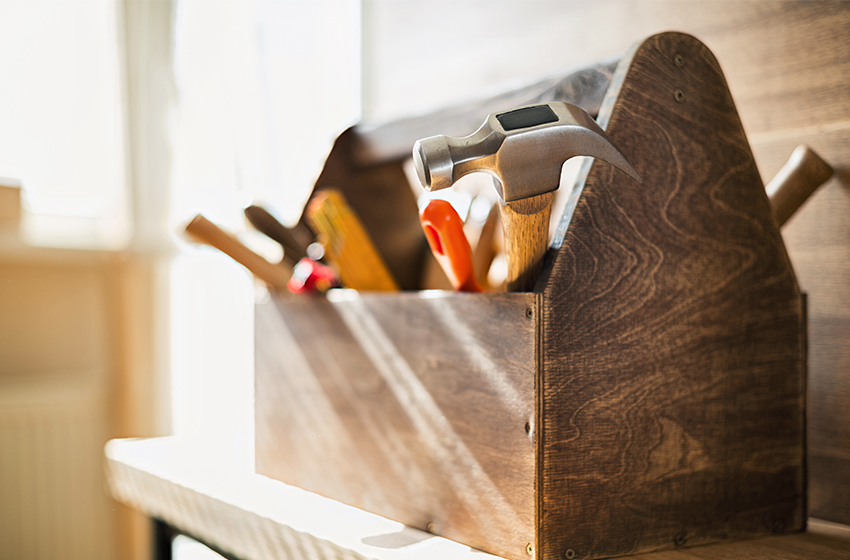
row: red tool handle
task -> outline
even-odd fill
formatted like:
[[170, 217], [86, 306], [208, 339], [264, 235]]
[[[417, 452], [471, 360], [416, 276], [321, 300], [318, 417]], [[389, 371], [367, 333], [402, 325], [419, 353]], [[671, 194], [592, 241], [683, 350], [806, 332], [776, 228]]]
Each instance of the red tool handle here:
[[471, 249], [463, 230], [463, 222], [450, 203], [443, 200], [432, 200], [420, 213], [420, 221], [429, 244], [436, 259], [439, 263], [456, 291], [477, 292], [483, 292], [474, 275]]

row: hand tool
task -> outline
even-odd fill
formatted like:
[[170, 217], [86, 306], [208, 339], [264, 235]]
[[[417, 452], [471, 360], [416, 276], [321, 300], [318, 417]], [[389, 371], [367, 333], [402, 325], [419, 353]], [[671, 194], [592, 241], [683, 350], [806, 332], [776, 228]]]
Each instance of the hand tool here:
[[489, 287], [488, 277], [489, 269], [499, 250], [497, 246], [497, 232], [499, 224], [499, 212], [497, 204], [493, 204], [481, 229], [478, 236], [478, 240], [472, 252], [473, 268], [476, 274], [476, 278], [480, 285]]
[[[312, 232], [302, 232], [296, 229], [288, 228], [282, 224], [269, 212], [261, 206], [252, 205], [245, 208], [244, 212], [246, 217], [252, 225], [256, 229], [281, 245], [284, 250], [283, 258], [291, 266], [295, 266], [300, 260], [306, 256], [306, 248], [313, 240]], [[305, 244], [303, 238], [310, 240]]]
[[548, 245], [548, 227], [554, 193], [559, 186], [563, 162], [574, 156], [592, 156], [611, 164], [639, 182], [640, 177], [623, 155], [592, 118], [580, 108], [563, 102], [552, 102], [547, 104], [530, 105], [499, 113], [491, 113], [481, 127], [471, 135], [463, 138], [436, 136], [417, 141], [413, 148], [414, 164], [420, 181], [426, 190], [432, 191], [450, 187], [463, 176], [475, 172], [485, 172], [494, 176], [496, 189], [499, 196], [508, 268], [508, 291], [530, 291], [533, 287]]
[[294, 269], [293, 274], [288, 283], [288, 287], [291, 292], [295, 294], [312, 294], [317, 292], [324, 293], [330, 289], [340, 286], [339, 278], [336, 273], [332, 268], [314, 260], [308, 257], [304, 257], [296, 265]]
[[834, 170], [810, 148], [805, 145], [800, 145], [795, 149], [787, 162], [765, 187], [777, 225], [782, 227], [815, 190], [832, 176]]
[[377, 291], [395, 291], [399, 289], [368, 234], [357, 217], [347, 204], [342, 194], [337, 189], [323, 189], [316, 193], [308, 204], [306, 211], [306, 216], [313, 230], [320, 236], [325, 236], [326, 257], [338, 267], [340, 277], [345, 287], [358, 290]]
[[457, 212], [448, 201], [435, 199], [430, 201], [420, 212], [420, 221], [432, 251], [456, 291], [475, 292], [483, 291], [476, 279], [473, 267], [472, 253], [463, 229], [463, 223]]
[[285, 291], [292, 271], [289, 267], [271, 264], [263, 257], [252, 251], [231, 234], [225, 231], [199, 213], [185, 226], [185, 232], [196, 241], [209, 245], [223, 252], [241, 264], [257, 277], [274, 289], [280, 291]]

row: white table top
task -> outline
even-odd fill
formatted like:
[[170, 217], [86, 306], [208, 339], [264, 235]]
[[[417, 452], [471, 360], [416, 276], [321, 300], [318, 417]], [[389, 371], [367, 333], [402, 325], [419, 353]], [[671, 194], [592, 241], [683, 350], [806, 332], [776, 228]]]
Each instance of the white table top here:
[[[113, 440], [105, 446], [108, 486], [115, 498], [208, 544], [243, 560], [351, 560], [358, 559], [401, 560], [492, 560], [496, 557], [364, 511], [254, 473], [238, 458], [185, 439], [165, 438]], [[758, 558], [775, 560], [850, 559], [850, 527], [810, 519], [807, 533], [720, 542], [716, 544], [671, 550], [634, 556], [635, 560], [735, 560]]]
[[496, 557], [364, 511], [236, 467], [234, 461], [209, 449], [205, 449], [190, 441], [169, 437], [165, 438], [114, 440], [106, 445], [107, 471], [110, 490], [115, 498], [167, 523], [209, 544], [244, 560], [275, 559], [333, 560], [370, 558], [391, 560], [402, 559], [488, 560]]

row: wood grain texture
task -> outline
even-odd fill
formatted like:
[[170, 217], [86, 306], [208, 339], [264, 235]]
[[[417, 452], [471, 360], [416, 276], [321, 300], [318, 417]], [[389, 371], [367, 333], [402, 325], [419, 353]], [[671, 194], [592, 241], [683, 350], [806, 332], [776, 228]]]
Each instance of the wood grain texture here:
[[[193, 442], [170, 437], [144, 440], [114, 440], [106, 446], [106, 471], [109, 491], [115, 498], [149, 516], [159, 518], [209, 545], [243, 560], [358, 560], [366, 558], [381, 560], [488, 560], [497, 558], [463, 545], [410, 528], [402, 528], [396, 523], [255, 474], [235, 469], [232, 455]], [[810, 522], [807, 533], [728, 542], [636, 556], [639, 560], [822, 560], [846, 559], [850, 553], [850, 528]]]
[[106, 445], [106, 473], [110, 492], [116, 499], [168, 524], [216, 549], [241, 560], [407, 560], [411, 558], [444, 558], [448, 560], [497, 559], [459, 544], [410, 528], [404, 528], [397, 523], [238, 468], [232, 454], [202, 442], [170, 437], [144, 440], [113, 440]]
[[621, 63], [599, 115], [599, 122], [645, 180], [641, 187], [616, 170], [591, 164], [576, 189], [552, 245], [555, 250], [539, 285], [544, 293], [540, 468], [538, 487], [538, 558], [563, 558], [569, 549], [578, 558], [612, 556], [775, 531], [799, 531], [804, 525], [805, 336], [802, 299], [735, 107], [716, 59], [706, 47], [689, 36], [672, 33], [649, 38]]
[[540, 195], [508, 203], [500, 207], [502, 229], [504, 233], [504, 246], [507, 263], [507, 290], [511, 292], [520, 292], [529, 291], [533, 289], [542, 266], [548, 245], [549, 224], [554, 196], [554, 192], [548, 192]]
[[776, 536], [757, 539], [716, 544], [709, 546], [681, 549], [633, 556], [634, 560], [800, 560], [816, 558], [820, 560], [846, 560], [850, 555], [850, 543], [846, 539], [814, 533], [796, 535]]
[[534, 444], [529, 430], [533, 427], [537, 299], [536, 294], [469, 294], [442, 292], [387, 294], [360, 294], [349, 290], [332, 292], [334, 301], [300, 298], [261, 305], [256, 308], [256, 407], [257, 469], [260, 473], [422, 529], [430, 527], [437, 534], [507, 558], [527, 559], [526, 546], [534, 541]]

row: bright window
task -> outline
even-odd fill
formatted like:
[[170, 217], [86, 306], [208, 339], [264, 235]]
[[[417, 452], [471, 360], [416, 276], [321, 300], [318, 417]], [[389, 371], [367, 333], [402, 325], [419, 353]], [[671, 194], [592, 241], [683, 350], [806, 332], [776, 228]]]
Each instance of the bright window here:
[[0, 6], [0, 175], [21, 180], [24, 188], [24, 202], [29, 219], [24, 222], [24, 233], [35, 245], [118, 247], [127, 242], [129, 231], [124, 169], [123, 123], [114, 2], [109, 0], [61, 2], [3, 0]]

